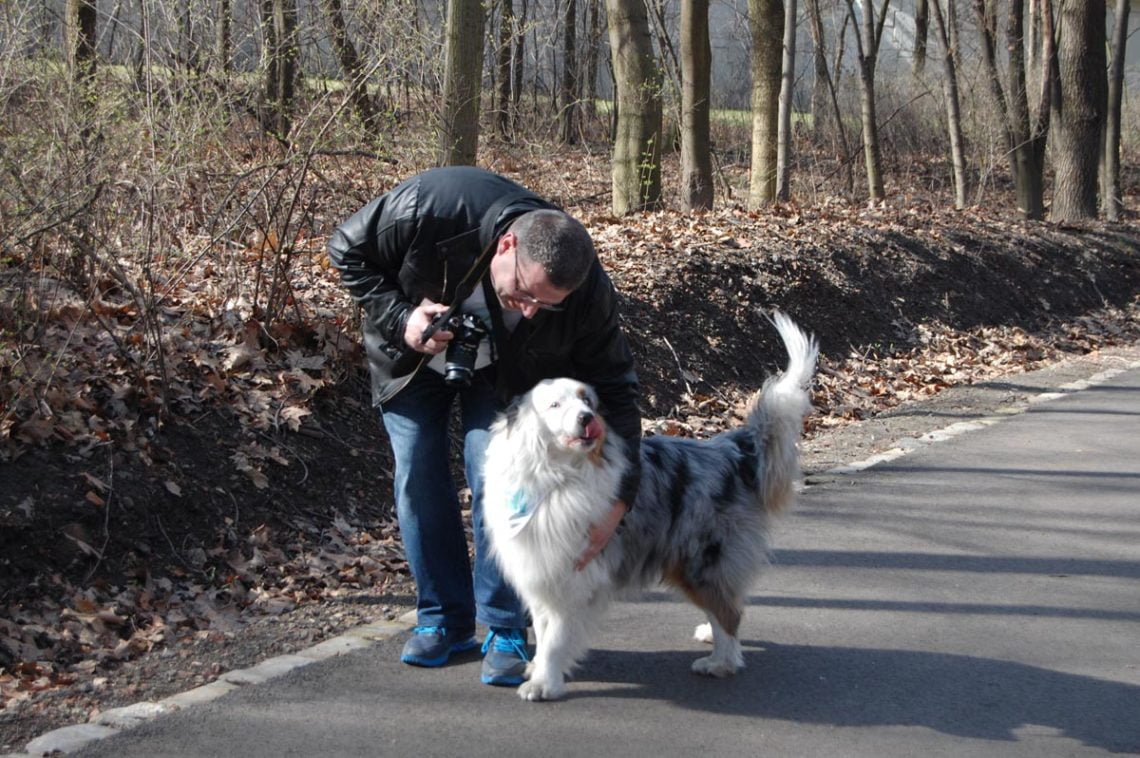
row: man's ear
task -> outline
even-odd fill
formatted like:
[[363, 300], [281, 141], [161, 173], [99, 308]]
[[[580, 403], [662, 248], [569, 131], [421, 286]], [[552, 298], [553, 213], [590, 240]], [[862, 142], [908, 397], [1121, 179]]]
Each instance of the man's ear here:
[[517, 249], [517, 236], [512, 232], [508, 230], [500, 236], [497, 244], [496, 255], [511, 251]]

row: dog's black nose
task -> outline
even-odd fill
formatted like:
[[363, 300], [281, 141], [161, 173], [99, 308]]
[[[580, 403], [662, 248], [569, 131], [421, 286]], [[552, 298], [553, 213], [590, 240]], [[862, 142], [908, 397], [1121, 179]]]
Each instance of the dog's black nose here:
[[589, 411], [583, 411], [578, 414], [577, 420], [580, 426], [584, 428], [590, 424], [594, 419], [595, 417], [593, 413]]

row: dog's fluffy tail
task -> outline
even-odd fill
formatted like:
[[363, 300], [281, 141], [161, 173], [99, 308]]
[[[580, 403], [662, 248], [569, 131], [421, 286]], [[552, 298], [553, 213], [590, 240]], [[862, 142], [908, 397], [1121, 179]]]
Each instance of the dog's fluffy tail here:
[[808, 388], [814, 374], [818, 355], [818, 344], [814, 336], [809, 337], [784, 313], [776, 311], [771, 319], [789, 355], [787, 367], [781, 374], [769, 378], [754, 398], [748, 416], [748, 425], [759, 437], [759, 450], [762, 461], [762, 490], [764, 507], [771, 511], [779, 510], [791, 501], [795, 482], [799, 474], [798, 458], [796, 445], [802, 433], [804, 419], [811, 407]]

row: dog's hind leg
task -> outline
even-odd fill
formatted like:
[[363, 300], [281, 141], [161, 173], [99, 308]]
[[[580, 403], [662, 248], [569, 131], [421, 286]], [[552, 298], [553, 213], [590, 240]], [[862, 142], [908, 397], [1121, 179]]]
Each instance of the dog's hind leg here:
[[[720, 677], [730, 676], [744, 667], [742, 650], [737, 636], [742, 615], [740, 604], [718, 589], [710, 587], [692, 590], [687, 593], [692, 601], [706, 612], [713, 645], [712, 653], [693, 662], [692, 671], [699, 674]], [[703, 631], [702, 626], [698, 630], [698, 634]]]

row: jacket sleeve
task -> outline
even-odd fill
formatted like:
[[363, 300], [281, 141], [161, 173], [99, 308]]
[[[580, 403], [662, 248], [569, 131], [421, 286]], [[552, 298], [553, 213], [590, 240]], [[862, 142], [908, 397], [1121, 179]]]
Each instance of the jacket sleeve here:
[[629, 507], [633, 507], [641, 477], [640, 459], [641, 415], [638, 407], [639, 385], [632, 353], [619, 321], [617, 293], [598, 262], [582, 289], [584, 309], [582, 327], [574, 346], [574, 362], [580, 373], [580, 378], [593, 386], [597, 392], [608, 424], [625, 442], [629, 466], [620, 486], [619, 496]]
[[364, 311], [367, 326], [392, 345], [403, 348], [406, 322], [414, 306], [401, 289], [399, 275], [405, 256], [419, 233], [419, 223], [413, 214], [397, 214], [398, 199], [389, 194], [371, 201], [336, 229], [330, 237], [327, 248], [332, 265], [340, 272], [341, 283]]

